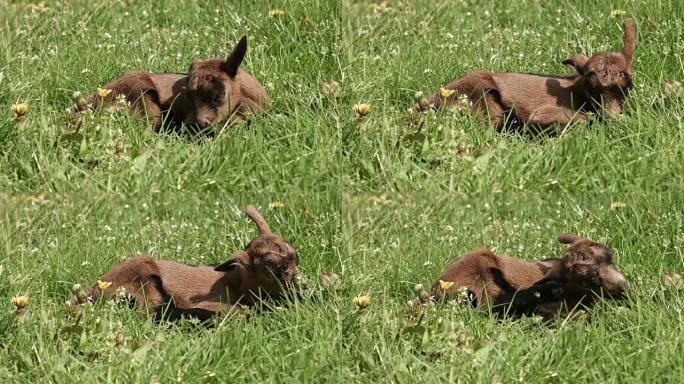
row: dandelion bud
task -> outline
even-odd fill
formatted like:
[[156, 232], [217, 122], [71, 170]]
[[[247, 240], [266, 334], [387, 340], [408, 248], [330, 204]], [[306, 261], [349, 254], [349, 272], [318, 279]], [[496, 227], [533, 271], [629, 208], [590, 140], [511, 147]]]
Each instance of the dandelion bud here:
[[86, 294], [85, 290], [79, 290], [76, 294], [76, 295], [78, 302], [82, 304], [86, 302], [88, 298], [87, 294]]
[[80, 99], [82, 95], [79, 91], [76, 91], [72, 93], [72, 98], [76, 100], [79, 100]]
[[115, 339], [115, 346], [120, 346], [124, 345], [125, 341], [125, 335], [123, 331], [124, 330], [119, 330], [116, 332]]
[[464, 346], [468, 344], [468, 336], [466, 330], [461, 330], [458, 335], [457, 338], [457, 344], [460, 346]]
[[414, 291], [419, 294], [420, 294], [422, 290], [423, 292], [423, 288], [424, 288], [422, 284], [416, 284], [414, 287]]
[[77, 283], [72, 286], [72, 292], [74, 293], [78, 293], [82, 288], [83, 287], [79, 284]]
[[421, 302], [425, 302], [429, 300], [430, 296], [428, 292], [424, 291], [422, 291], [419, 293], [419, 297], [421, 301]]
[[87, 100], [85, 98], [81, 97], [77, 100], [77, 105], [82, 108], [83, 106], [84, 108], [87, 104]]

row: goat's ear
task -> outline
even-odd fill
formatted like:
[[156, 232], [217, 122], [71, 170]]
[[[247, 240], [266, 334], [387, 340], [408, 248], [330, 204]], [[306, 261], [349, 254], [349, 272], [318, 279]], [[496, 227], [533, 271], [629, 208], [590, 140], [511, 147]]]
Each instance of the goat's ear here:
[[221, 69], [228, 74], [228, 76], [232, 78], [235, 77], [242, 62], [245, 56], [247, 49], [247, 37], [243, 36], [233, 49], [226, 61], [221, 64]]
[[623, 48], [622, 52], [629, 65], [631, 66], [633, 55], [636, 48], [636, 29], [634, 20], [631, 18], [626, 18], [623, 23], [624, 33], [624, 37]]
[[590, 86], [594, 88], [598, 88], [600, 84], [599, 80], [596, 74], [592, 71], [585, 74], [585, 76], [586, 80], [589, 82]]
[[244, 210], [246, 214], [257, 226], [261, 235], [271, 234], [271, 232], [268, 225], [258, 210], [252, 205], [248, 205]]
[[562, 278], [561, 277], [562, 261], [555, 265], [550, 269], [546, 272], [541, 281], [544, 280], [549, 280]]
[[240, 268], [244, 270], [248, 268], [249, 264], [247, 259], [249, 255], [244, 251], [238, 251], [225, 262], [219, 265], [214, 268], [215, 271], [224, 272], [234, 271], [236, 268]]
[[586, 239], [580, 236], [574, 234], [566, 233], [561, 233], [558, 237], [558, 241], [563, 244], [572, 244], [579, 241], [586, 240]]
[[577, 54], [563, 61], [562, 64], [571, 66], [576, 70], [579, 75], [584, 75], [584, 69], [588, 59], [585, 55], [581, 54]]

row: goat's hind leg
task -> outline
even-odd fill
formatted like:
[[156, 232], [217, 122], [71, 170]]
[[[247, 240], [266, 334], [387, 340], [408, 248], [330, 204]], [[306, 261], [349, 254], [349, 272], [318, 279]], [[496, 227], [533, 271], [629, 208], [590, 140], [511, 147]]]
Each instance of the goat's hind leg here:
[[480, 90], [480, 94], [474, 93], [469, 99], [472, 105], [472, 109], [475, 115], [482, 118], [489, 119], [490, 123], [499, 131], [506, 124], [506, 113], [504, 108], [500, 102], [500, 98], [496, 90]]
[[124, 293], [140, 310], [155, 308], [164, 304], [167, 299], [166, 295], [161, 286], [161, 274], [156, 264], [152, 258], [148, 256], [142, 255], [116, 265], [108, 272], [101, 277], [98, 282], [86, 290], [86, 297], [93, 302], [101, 298], [115, 299], [120, 293]]

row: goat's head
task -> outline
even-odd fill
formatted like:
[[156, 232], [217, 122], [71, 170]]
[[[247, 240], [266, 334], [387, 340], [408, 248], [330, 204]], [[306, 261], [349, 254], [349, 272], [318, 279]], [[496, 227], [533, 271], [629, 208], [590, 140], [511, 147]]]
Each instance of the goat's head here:
[[564, 61], [563, 64], [572, 66], [584, 80], [584, 92], [591, 101], [594, 109], [604, 112], [608, 117], [614, 117], [622, 111], [622, 106], [632, 86], [632, 71], [631, 67], [636, 44], [636, 28], [633, 19], [628, 18], [624, 20], [624, 41], [622, 50], [615, 52], [601, 52], [589, 58], [582, 54], [578, 54]]
[[239, 273], [242, 293], [248, 300], [252, 300], [254, 296], [263, 297], [279, 298], [290, 288], [295, 284], [295, 277], [298, 266], [298, 255], [294, 247], [277, 235], [272, 234], [266, 222], [257, 209], [250, 205], [245, 208], [245, 213], [257, 226], [260, 234], [250, 242], [247, 246], [230, 257], [228, 261], [215, 267], [215, 271], [234, 272]]
[[612, 252], [607, 246], [572, 234], [560, 234], [559, 242], [570, 245], [563, 255], [560, 266], [559, 276], [564, 285], [582, 291], [591, 292], [598, 295], [606, 294], [614, 298], [623, 298], [629, 289], [629, 284], [625, 278], [618, 270], [613, 262]]
[[238, 72], [247, 50], [247, 37], [243, 36], [226, 60], [220, 59], [194, 60], [188, 72], [188, 92], [193, 104], [194, 112], [185, 123], [196, 126], [201, 129], [206, 129], [213, 125], [222, 124], [232, 118], [240, 104], [241, 100], [240, 83], [237, 79]]

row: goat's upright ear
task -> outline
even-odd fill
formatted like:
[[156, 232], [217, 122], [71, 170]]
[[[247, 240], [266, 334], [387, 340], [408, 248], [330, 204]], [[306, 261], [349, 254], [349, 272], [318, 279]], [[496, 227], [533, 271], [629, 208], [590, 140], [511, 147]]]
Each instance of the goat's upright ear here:
[[584, 75], [584, 68], [588, 60], [586, 56], [582, 54], [577, 54], [563, 61], [562, 64], [571, 66], [576, 70], [579, 75]]
[[245, 270], [249, 267], [249, 256], [246, 252], [241, 250], [232, 255], [227, 261], [219, 265], [214, 268], [215, 271], [224, 272], [234, 271], [237, 267], [238, 268]]
[[634, 20], [631, 18], [626, 18], [623, 23], [624, 33], [624, 43], [622, 52], [629, 65], [631, 66], [633, 55], [636, 48], [636, 29]]
[[572, 244], [579, 241], [586, 240], [586, 239], [580, 236], [573, 234], [567, 233], [563, 233], [558, 236], [558, 241], [563, 244]]
[[221, 69], [228, 74], [228, 76], [232, 78], [235, 77], [247, 51], [247, 37], [243, 36], [233, 49], [226, 61], [221, 64]]

